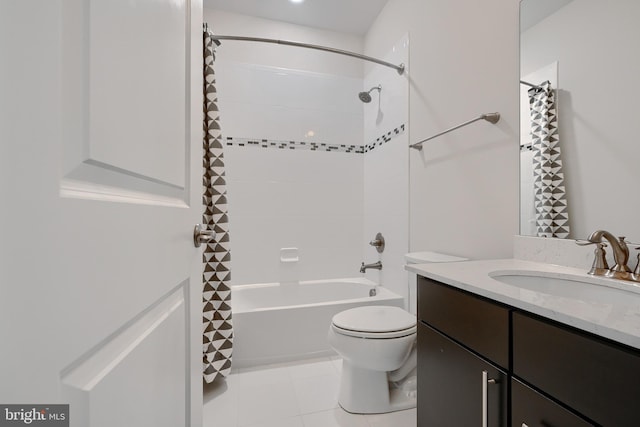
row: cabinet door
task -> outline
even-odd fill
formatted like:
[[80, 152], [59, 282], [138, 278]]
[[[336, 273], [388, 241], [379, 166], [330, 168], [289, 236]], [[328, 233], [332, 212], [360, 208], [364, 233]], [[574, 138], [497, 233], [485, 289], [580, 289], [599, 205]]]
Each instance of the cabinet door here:
[[418, 291], [418, 319], [423, 321], [445, 335], [463, 343], [468, 348], [504, 369], [509, 368], [509, 308], [435, 281], [420, 277]]
[[[443, 335], [419, 321], [418, 326], [418, 427], [443, 427], [484, 426], [483, 421], [486, 410], [487, 427], [505, 427], [507, 423], [507, 375], [503, 372]], [[495, 382], [488, 381], [484, 387], [483, 372], [486, 372], [486, 378]], [[486, 394], [483, 398], [483, 388]]]
[[511, 423], [512, 427], [593, 427], [593, 424], [587, 422], [518, 381], [512, 378], [511, 385]]
[[621, 346], [592, 335], [522, 313], [513, 313], [513, 374], [600, 425], [616, 427], [638, 427], [640, 423], [640, 408], [637, 403], [640, 392], [640, 355], [638, 351]]

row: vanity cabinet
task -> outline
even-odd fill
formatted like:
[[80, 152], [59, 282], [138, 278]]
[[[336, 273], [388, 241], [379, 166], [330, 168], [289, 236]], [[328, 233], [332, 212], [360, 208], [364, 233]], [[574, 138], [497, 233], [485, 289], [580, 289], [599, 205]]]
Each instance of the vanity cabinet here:
[[510, 426], [515, 427], [636, 427], [640, 425], [640, 351], [612, 341], [420, 276], [418, 285], [418, 427]]
[[508, 410], [509, 308], [489, 302], [425, 278], [419, 278], [418, 292], [418, 427], [450, 427], [473, 426], [506, 427]]
[[513, 377], [511, 380], [511, 426], [516, 427], [593, 427], [593, 425], [529, 387], [525, 385]]
[[637, 427], [640, 423], [640, 407], [637, 402], [640, 397], [640, 352], [587, 333], [570, 328], [527, 313], [513, 312], [513, 375], [523, 380], [600, 425], [616, 427]]
[[[418, 325], [418, 352], [419, 356], [418, 383], [418, 427], [450, 427], [471, 426], [504, 427], [507, 414], [507, 374], [501, 369], [481, 358], [434, 329], [421, 322]], [[481, 423], [486, 416], [486, 424]]]

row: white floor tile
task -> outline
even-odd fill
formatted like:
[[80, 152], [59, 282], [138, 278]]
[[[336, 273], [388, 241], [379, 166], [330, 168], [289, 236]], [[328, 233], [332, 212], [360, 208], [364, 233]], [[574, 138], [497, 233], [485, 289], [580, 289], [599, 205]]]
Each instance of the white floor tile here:
[[304, 427], [370, 427], [364, 415], [359, 415], [351, 414], [337, 407], [336, 409], [303, 415]]
[[337, 400], [339, 385], [339, 377], [334, 374], [327, 375], [294, 379], [293, 382], [298, 403], [300, 408], [301, 414], [305, 414], [337, 408], [338, 404]]
[[292, 379], [306, 378], [310, 377], [326, 375], [338, 375], [331, 358], [325, 357], [321, 358], [307, 360], [296, 363], [289, 366], [289, 371]]
[[212, 385], [206, 385], [204, 389], [204, 427], [416, 427], [416, 409], [386, 414], [372, 415], [357, 415], [348, 413], [339, 407], [337, 401], [342, 360], [338, 357], [326, 357], [315, 359], [297, 361], [281, 364], [241, 369], [233, 373], [224, 381], [219, 381]]
[[417, 409], [412, 409], [383, 414], [367, 415], [366, 417], [370, 427], [415, 427], [417, 424]]
[[244, 368], [239, 370], [237, 375], [239, 383], [243, 386], [247, 384], [253, 386], [258, 386], [278, 383], [290, 379], [289, 368], [289, 364], [278, 364], [276, 365], [267, 365], [259, 367]]
[[255, 424], [250, 424], [252, 425], [246, 427], [305, 427], [303, 423], [302, 417], [297, 416], [295, 417], [287, 418], [283, 419], [279, 419], [265, 422], [259, 422]]
[[237, 423], [237, 395], [236, 391], [238, 387], [237, 379], [234, 375], [230, 375], [226, 380], [217, 380], [210, 384], [204, 385], [204, 392], [203, 421], [204, 427], [236, 427]]
[[260, 422], [264, 422], [292, 417], [299, 415], [300, 411], [297, 403], [294, 389], [290, 379], [288, 379], [277, 383], [265, 384], [255, 386], [242, 382], [238, 390], [237, 402], [238, 414], [238, 426], [246, 426]]

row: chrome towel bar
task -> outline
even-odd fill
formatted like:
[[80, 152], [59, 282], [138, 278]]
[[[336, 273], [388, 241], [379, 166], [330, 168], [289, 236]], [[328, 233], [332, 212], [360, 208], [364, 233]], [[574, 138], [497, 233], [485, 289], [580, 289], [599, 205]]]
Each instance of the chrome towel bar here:
[[481, 120], [485, 120], [493, 124], [497, 123], [500, 119], [500, 115], [497, 111], [493, 113], [489, 113], [483, 114], [473, 119], [456, 126], [455, 126], [437, 134], [413, 144], [409, 147], [418, 150], [422, 150], [422, 145], [423, 143], [465, 126], [477, 121]]

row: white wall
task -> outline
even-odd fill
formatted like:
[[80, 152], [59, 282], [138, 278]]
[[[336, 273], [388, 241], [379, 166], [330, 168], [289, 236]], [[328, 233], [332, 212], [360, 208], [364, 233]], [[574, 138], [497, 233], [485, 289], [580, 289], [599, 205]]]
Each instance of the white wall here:
[[573, 2], [522, 34], [522, 75], [526, 74], [554, 61], [558, 61], [558, 88], [559, 132], [570, 218], [571, 237], [584, 238], [597, 229], [606, 229], [617, 235], [626, 235], [631, 242], [640, 240], [640, 224], [637, 213], [637, 184], [640, 180], [640, 144], [638, 144], [637, 115], [638, 110], [640, 59], [638, 54], [640, 3], [632, 0], [620, 0], [613, 2], [603, 2], [595, 0], [581, 0]]
[[[234, 145], [224, 147], [227, 174], [233, 286], [239, 284], [321, 279], [357, 276], [362, 257], [363, 187], [363, 154], [240, 146], [236, 144], [238, 138], [354, 145], [363, 145], [363, 108], [357, 96], [362, 89], [362, 65], [358, 60], [299, 48], [230, 41], [225, 41], [217, 50], [216, 74], [223, 138], [232, 137]], [[252, 36], [293, 40], [359, 51], [363, 42], [356, 37], [213, 10], [205, 10], [205, 20], [216, 34]], [[280, 263], [280, 248], [298, 247], [300, 260], [296, 263]]]
[[487, 112], [500, 112], [502, 117], [497, 126], [481, 121], [427, 143], [422, 152], [410, 150], [410, 251], [431, 250], [479, 259], [512, 256], [512, 240], [518, 229], [518, 0], [461, 0], [454, 2], [447, 0], [390, 0], [365, 38], [365, 53], [373, 56], [384, 54], [401, 35], [408, 31], [410, 40], [409, 101], [409, 142], [414, 142]]
[[[379, 66], [369, 67], [364, 80], [364, 89], [369, 90], [372, 86], [383, 85], [380, 94], [376, 91], [371, 92], [372, 101], [364, 106], [364, 125], [365, 143], [367, 144], [392, 131], [392, 139], [379, 145], [364, 155], [364, 262], [369, 263], [380, 260], [383, 266], [382, 270], [368, 270], [365, 276], [407, 298], [407, 274], [403, 267], [404, 263], [404, 256], [408, 251], [409, 244], [408, 211], [409, 207], [408, 136], [408, 75], [399, 75], [396, 70]], [[405, 34], [395, 40], [394, 45], [381, 58], [394, 64], [404, 63], [408, 67], [409, 37]], [[384, 252], [380, 254], [367, 243], [375, 238], [376, 232], [381, 232], [385, 238], [386, 246]], [[394, 133], [398, 127], [399, 134]]]

